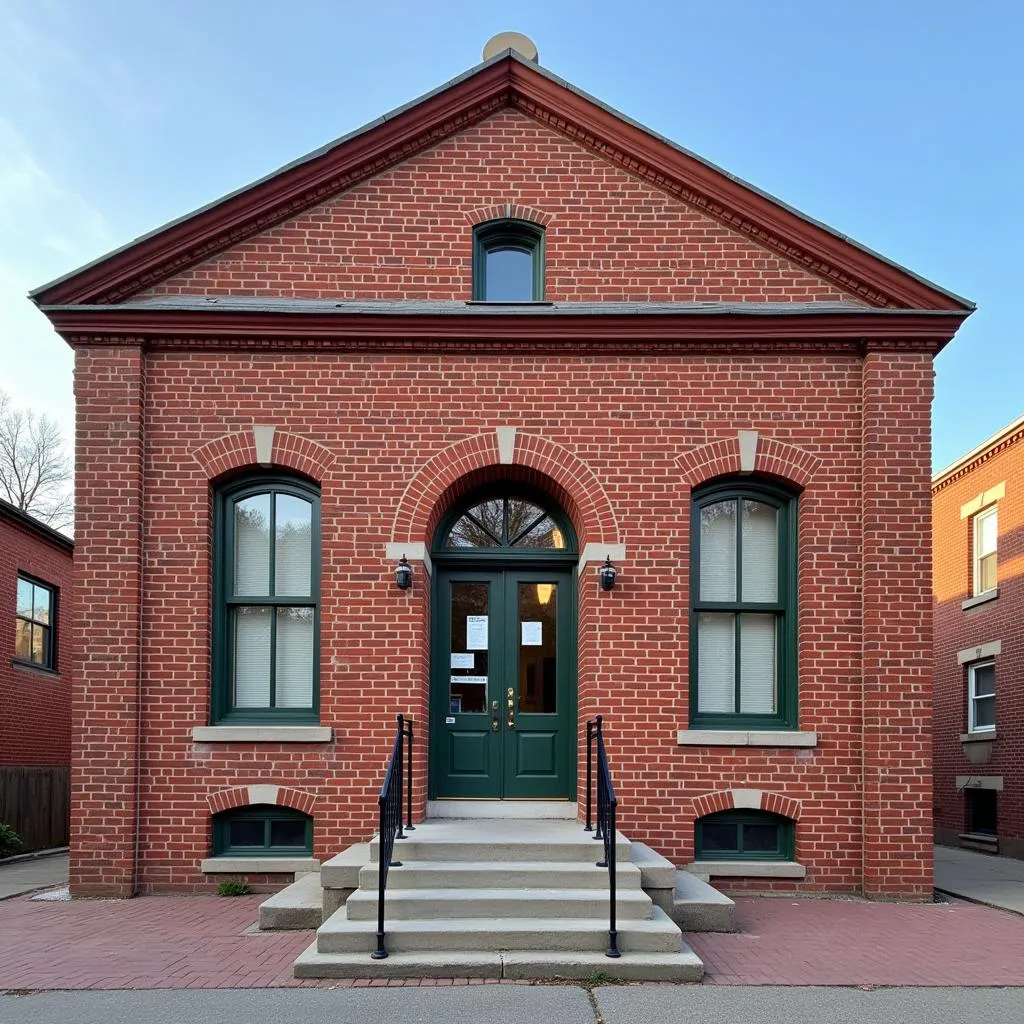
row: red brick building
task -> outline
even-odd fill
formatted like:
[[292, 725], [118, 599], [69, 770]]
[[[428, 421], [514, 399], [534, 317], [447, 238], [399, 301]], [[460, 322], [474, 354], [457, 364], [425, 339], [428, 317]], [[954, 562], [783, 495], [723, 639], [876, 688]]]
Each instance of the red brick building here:
[[[414, 717], [420, 758], [417, 815], [453, 800], [572, 804], [584, 785], [580, 761], [586, 719], [603, 714], [625, 832], [732, 888], [931, 896], [929, 428], [933, 359], [973, 307], [601, 105], [509, 50], [410, 105], [36, 292], [33, 297], [76, 353], [78, 513], [79, 662], [72, 888], [82, 894], [204, 890], [238, 853], [260, 883], [370, 836], [397, 712]], [[413, 568], [411, 588], [395, 584], [401, 559]], [[618, 572], [612, 590], [599, 585], [606, 560]]]
[[72, 625], [72, 583], [73, 541], [7, 502], [0, 499], [0, 588], [6, 621], [0, 636], [0, 820], [14, 827], [28, 850], [67, 843], [67, 780], [71, 757], [71, 683], [74, 661]]
[[1024, 859], [1024, 580], [1020, 571], [1024, 552], [1024, 418], [1019, 418], [932, 478], [935, 633], [934, 697], [934, 760], [936, 841]]

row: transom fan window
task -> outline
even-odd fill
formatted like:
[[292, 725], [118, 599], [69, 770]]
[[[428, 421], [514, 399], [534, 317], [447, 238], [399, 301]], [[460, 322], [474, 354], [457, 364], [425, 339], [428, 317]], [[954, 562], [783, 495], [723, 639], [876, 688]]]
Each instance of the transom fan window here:
[[692, 521], [691, 628], [691, 717], [694, 727], [733, 727], [747, 718], [752, 725], [795, 726], [795, 544], [792, 532], [795, 522], [795, 498], [783, 490], [753, 482], [716, 486], [696, 493]]
[[216, 558], [218, 591], [215, 643], [216, 677], [214, 719], [259, 720], [269, 717], [311, 721], [316, 719], [318, 664], [317, 640], [319, 579], [319, 497], [316, 489], [296, 481], [264, 479], [233, 487], [219, 496]]
[[543, 508], [527, 500], [512, 497], [483, 500], [468, 510], [452, 524], [445, 543], [446, 548], [488, 548], [511, 547], [521, 549], [565, 549], [565, 539], [562, 531]]

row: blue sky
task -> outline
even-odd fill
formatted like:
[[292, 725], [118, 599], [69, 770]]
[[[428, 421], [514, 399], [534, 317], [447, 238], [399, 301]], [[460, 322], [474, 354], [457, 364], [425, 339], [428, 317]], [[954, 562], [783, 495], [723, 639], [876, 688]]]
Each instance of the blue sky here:
[[486, 38], [503, 29], [522, 31], [536, 40], [543, 65], [663, 134], [980, 306], [936, 364], [934, 464], [942, 467], [1024, 411], [1024, 348], [1018, 338], [1019, 240], [1024, 221], [1024, 79], [1019, 54], [1024, 8], [1010, 0], [988, 0], [974, 5], [938, 0], [861, 0], [855, 5], [796, 0], [616, 4], [524, 0], [499, 12], [481, 2], [355, 3], [256, 0], [0, 0], [0, 386], [18, 402], [56, 416], [70, 437], [73, 426], [70, 353], [24, 297], [26, 291], [259, 176], [415, 97], [477, 63]]

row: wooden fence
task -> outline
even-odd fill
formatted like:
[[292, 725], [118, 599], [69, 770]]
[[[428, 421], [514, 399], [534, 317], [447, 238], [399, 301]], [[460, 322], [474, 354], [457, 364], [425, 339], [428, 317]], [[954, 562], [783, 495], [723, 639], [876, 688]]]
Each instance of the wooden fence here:
[[61, 767], [0, 767], [0, 821], [9, 825], [18, 833], [24, 842], [21, 853], [67, 845], [69, 833], [69, 769]]

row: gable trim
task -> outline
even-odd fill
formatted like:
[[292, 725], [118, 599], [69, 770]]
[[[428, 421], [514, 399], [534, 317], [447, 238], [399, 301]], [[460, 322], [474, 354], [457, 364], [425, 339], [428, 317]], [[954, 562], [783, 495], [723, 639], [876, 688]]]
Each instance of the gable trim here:
[[974, 305], [910, 272], [660, 136], [509, 50], [426, 96], [224, 198], [31, 293], [37, 304], [113, 303], [185, 269], [383, 171], [509, 105], [593, 151], [637, 178], [641, 178], [873, 305], [972, 311]]

